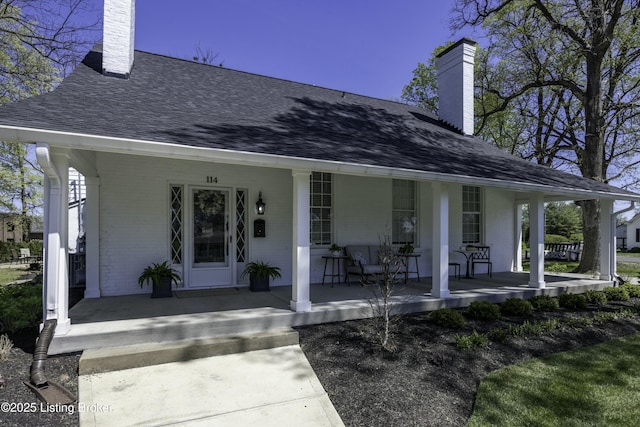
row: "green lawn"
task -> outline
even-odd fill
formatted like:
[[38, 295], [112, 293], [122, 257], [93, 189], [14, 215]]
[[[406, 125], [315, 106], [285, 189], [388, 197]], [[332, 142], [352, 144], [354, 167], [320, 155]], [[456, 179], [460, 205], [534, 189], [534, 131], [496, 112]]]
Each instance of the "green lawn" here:
[[[622, 277], [626, 279], [634, 277], [635, 278], [640, 277], [640, 263], [632, 262], [627, 262], [620, 258], [616, 264], [617, 268], [617, 273]], [[557, 273], [570, 272], [574, 271], [578, 267], [579, 263], [577, 262], [549, 261], [545, 261], [545, 271]], [[529, 260], [523, 261], [523, 271], [530, 271], [530, 264]]]
[[637, 426], [640, 419], [640, 374], [640, 333], [626, 338], [574, 351], [566, 352], [508, 367], [488, 375], [480, 384], [473, 414], [468, 425], [472, 427], [485, 426], [561, 426], [565, 427], [608, 426]]
[[9, 283], [15, 282], [19, 277], [24, 276], [25, 272], [24, 268], [0, 268], [0, 286], [5, 285]]

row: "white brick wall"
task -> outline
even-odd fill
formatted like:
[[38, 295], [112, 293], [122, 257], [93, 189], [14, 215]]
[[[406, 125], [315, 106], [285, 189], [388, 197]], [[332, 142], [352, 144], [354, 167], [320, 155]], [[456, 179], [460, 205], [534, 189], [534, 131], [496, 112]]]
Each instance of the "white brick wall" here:
[[439, 117], [443, 120], [462, 130], [464, 134], [470, 135], [474, 134], [474, 65], [475, 45], [465, 41], [456, 46], [437, 59], [438, 75], [438, 85]]
[[103, 36], [103, 73], [119, 75], [128, 77], [134, 60], [135, 4], [135, 0], [105, 0], [104, 5]]
[[[248, 188], [247, 204], [249, 212], [248, 261], [264, 260], [278, 266], [282, 269], [282, 278], [272, 282], [274, 286], [291, 284], [292, 216], [292, 179], [290, 170], [258, 168], [102, 153], [98, 155], [98, 168], [101, 181], [100, 213], [101, 287], [104, 296], [150, 292], [149, 288], [139, 289], [137, 278], [143, 268], [151, 263], [169, 259], [168, 238], [168, 188], [170, 183], [191, 186], [206, 185], [206, 176], [212, 176], [218, 179], [216, 186], [223, 188]], [[334, 175], [334, 234], [339, 245], [364, 243], [378, 244], [380, 234], [390, 230], [392, 190], [392, 183], [389, 179]], [[487, 189], [485, 193], [486, 243], [491, 245], [495, 271], [506, 271], [510, 269], [510, 257], [513, 252], [513, 195], [509, 192]], [[432, 232], [431, 189], [430, 183], [420, 183], [418, 187], [420, 245], [417, 249], [422, 255], [419, 259], [421, 276], [431, 276]], [[461, 245], [461, 186], [451, 184], [450, 189], [450, 246], [452, 250]], [[258, 218], [254, 209], [259, 190], [266, 204], [266, 238], [253, 238], [253, 220]], [[321, 283], [326, 247], [311, 250], [311, 283]]]
[[515, 206], [515, 199], [513, 193], [502, 191], [495, 189], [485, 189], [485, 208], [486, 214], [485, 239], [485, 243], [491, 247], [491, 254], [493, 271], [510, 271], [512, 266], [511, 262], [515, 249], [515, 218], [514, 214]]
[[[276, 280], [272, 285], [291, 284], [291, 206], [292, 202], [291, 173], [287, 170], [253, 168], [201, 162], [192, 162], [102, 153], [98, 155], [98, 168], [101, 179], [100, 200], [101, 211], [100, 215], [101, 287], [104, 296], [149, 292], [149, 288], [139, 289], [137, 278], [143, 268], [153, 262], [159, 262], [169, 259], [168, 238], [168, 224], [169, 184], [202, 185], [215, 185], [222, 188], [238, 187], [248, 189], [249, 228], [248, 232], [249, 248], [248, 261], [264, 260], [282, 268], [282, 279]], [[266, 222], [266, 238], [253, 238], [253, 220], [258, 218], [254, 209], [259, 190], [266, 204], [266, 214], [262, 217]], [[215, 176], [218, 180], [218, 184], [206, 184], [206, 176]]]

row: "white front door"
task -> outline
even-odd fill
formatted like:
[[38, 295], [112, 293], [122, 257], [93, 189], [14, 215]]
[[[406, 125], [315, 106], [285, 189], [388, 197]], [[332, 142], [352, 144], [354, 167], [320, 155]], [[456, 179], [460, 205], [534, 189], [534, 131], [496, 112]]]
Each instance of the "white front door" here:
[[221, 189], [201, 188], [191, 188], [190, 249], [189, 263], [190, 267], [188, 287], [220, 287], [233, 285], [232, 265], [233, 261], [233, 249], [230, 219], [231, 204], [229, 200], [229, 191]]

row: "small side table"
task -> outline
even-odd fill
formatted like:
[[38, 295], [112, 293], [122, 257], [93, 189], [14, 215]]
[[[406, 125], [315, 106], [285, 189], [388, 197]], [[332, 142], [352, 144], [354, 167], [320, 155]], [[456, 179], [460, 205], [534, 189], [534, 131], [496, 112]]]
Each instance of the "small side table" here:
[[[333, 288], [335, 281], [336, 276], [339, 284], [341, 281], [341, 276], [340, 261], [345, 260], [349, 257], [342, 255], [323, 255], [322, 257], [325, 261], [322, 284], [324, 287], [325, 280], [327, 277], [331, 277], [331, 285]], [[327, 274], [327, 266], [331, 259], [331, 272]], [[347, 279], [347, 276], [345, 272], [345, 278], [344, 282], [346, 283]]]
[[[405, 283], [407, 283], [409, 275], [415, 273], [419, 282], [420, 278], [419, 273], [419, 266], [417, 258], [421, 256], [421, 254], [415, 253], [409, 253], [407, 254], [401, 254], [399, 255], [405, 258], [405, 267], [406, 265], [405, 274]], [[410, 259], [414, 259], [415, 270], [412, 271], [410, 268]]]

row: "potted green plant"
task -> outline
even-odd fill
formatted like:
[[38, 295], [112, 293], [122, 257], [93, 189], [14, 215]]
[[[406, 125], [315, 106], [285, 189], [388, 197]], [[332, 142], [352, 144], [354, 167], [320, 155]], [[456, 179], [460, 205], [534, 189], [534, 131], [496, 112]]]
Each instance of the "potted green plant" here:
[[170, 267], [168, 260], [162, 263], [155, 263], [145, 268], [137, 280], [141, 288], [146, 284], [152, 283], [152, 291], [151, 298], [172, 297], [172, 283], [176, 283], [177, 286], [181, 278], [177, 271]]
[[340, 246], [334, 243], [328, 248], [328, 249], [330, 253], [334, 256], [338, 256], [342, 254], [343, 247]]
[[406, 244], [399, 248], [398, 253], [403, 255], [412, 254], [414, 251], [414, 246], [411, 244]]
[[254, 292], [269, 291], [270, 289], [270, 279], [273, 279], [281, 277], [280, 268], [271, 265], [265, 262], [258, 261], [247, 264], [241, 276], [244, 277], [249, 274], [250, 290]]

